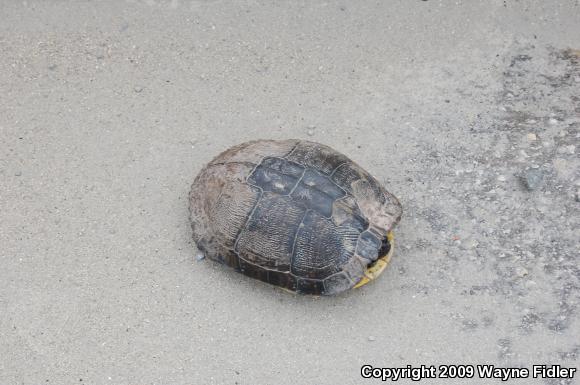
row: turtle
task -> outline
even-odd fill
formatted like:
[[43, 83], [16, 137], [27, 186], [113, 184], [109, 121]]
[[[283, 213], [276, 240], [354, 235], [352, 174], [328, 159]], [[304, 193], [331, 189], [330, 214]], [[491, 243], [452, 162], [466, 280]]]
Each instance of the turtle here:
[[231, 147], [217, 156], [200, 171], [192, 184], [189, 196], [190, 219], [195, 243], [204, 256], [231, 267], [248, 276], [299, 294], [334, 295], [370, 282], [383, 272], [392, 255], [394, 245], [393, 228], [401, 219], [402, 207], [397, 198], [389, 192], [371, 175], [348, 157], [326, 145], [306, 140], [289, 139], [285, 140], [254, 140]]

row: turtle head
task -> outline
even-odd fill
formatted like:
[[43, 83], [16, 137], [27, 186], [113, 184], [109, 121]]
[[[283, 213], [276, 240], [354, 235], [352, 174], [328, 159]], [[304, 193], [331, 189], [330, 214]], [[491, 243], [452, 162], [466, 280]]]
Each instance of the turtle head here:
[[375, 279], [384, 271], [390, 260], [393, 253], [394, 247], [394, 236], [392, 231], [389, 231], [383, 239], [382, 245], [379, 251], [379, 258], [368, 266], [364, 273], [362, 279], [353, 287], [357, 288], [363, 286], [371, 281]]

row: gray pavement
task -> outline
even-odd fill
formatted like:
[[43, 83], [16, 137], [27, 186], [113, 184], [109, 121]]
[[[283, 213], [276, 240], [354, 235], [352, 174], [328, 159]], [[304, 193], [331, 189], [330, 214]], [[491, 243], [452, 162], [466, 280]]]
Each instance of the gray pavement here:
[[[578, 1], [372, 1], [303, 2], [151, 0], [135, 1], [0, 1], [0, 384], [374, 384], [382, 381], [360, 378], [360, 366], [392, 367], [447, 364], [493, 364], [503, 367], [543, 364], [579, 367], [580, 358], [580, 209], [580, 5]], [[334, 298], [297, 297], [204, 260], [196, 262], [187, 215], [187, 194], [192, 180], [206, 162], [231, 145], [257, 138], [301, 138], [322, 142], [354, 158], [399, 197], [406, 211], [396, 233], [397, 247], [391, 264], [378, 282]], [[508, 381], [515, 384], [574, 384], [580, 379], [529, 379]], [[482, 384], [500, 382], [476, 377], [466, 380], [422, 380], [429, 384]]]

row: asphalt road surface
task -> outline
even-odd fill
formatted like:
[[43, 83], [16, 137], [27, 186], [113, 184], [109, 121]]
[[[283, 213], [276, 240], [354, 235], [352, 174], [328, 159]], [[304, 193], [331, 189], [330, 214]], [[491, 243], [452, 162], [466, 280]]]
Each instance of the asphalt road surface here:
[[[576, 0], [544, 1], [248, 1], [0, 1], [0, 384], [77, 384], [145, 385], [200, 384], [380, 384], [381, 380], [361, 378], [362, 365], [388, 368], [426, 365], [481, 364], [532, 369], [533, 364], [578, 368], [580, 361], [580, 129], [580, 3]], [[401, 199], [405, 212], [396, 233], [396, 252], [386, 272], [374, 283], [334, 298], [297, 297], [204, 260], [197, 261], [188, 221], [187, 196], [192, 180], [206, 162], [231, 145], [257, 138], [300, 138], [321, 142], [343, 152], [372, 173]], [[508, 384], [575, 384], [579, 379], [531, 378], [508, 380]], [[425, 384], [499, 384], [476, 375], [464, 380], [424, 379]]]

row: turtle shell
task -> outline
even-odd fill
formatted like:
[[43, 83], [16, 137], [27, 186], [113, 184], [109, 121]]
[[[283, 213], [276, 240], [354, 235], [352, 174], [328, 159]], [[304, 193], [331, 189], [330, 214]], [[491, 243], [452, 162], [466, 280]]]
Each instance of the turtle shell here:
[[330, 295], [350, 289], [362, 279], [367, 268], [388, 251], [390, 247], [387, 235], [400, 219], [403, 210], [397, 199], [383, 188], [375, 178], [347, 157], [327, 146], [309, 141], [291, 140], [280, 141], [260, 140], [241, 144], [225, 151], [210, 162], [195, 179], [189, 197], [193, 237], [199, 249], [209, 258], [228, 265], [249, 276], [299, 293]]

